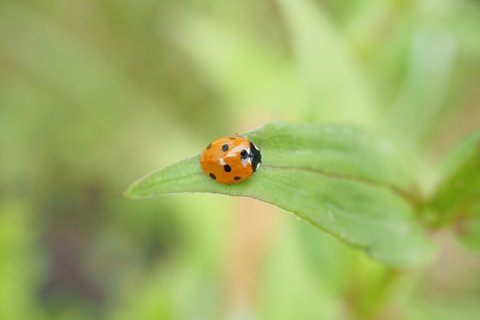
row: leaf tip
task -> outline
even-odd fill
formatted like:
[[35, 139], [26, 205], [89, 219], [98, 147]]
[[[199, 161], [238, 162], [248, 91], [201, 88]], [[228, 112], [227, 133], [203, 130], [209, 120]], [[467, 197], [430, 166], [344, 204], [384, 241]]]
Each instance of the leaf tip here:
[[121, 193], [121, 198], [129, 200], [133, 200], [138, 199], [138, 197], [135, 193], [135, 189], [136, 183], [134, 184], [129, 186], [125, 191]]
[[132, 197], [130, 188], [125, 191], [121, 193], [121, 198], [129, 200], [133, 199], [133, 197]]

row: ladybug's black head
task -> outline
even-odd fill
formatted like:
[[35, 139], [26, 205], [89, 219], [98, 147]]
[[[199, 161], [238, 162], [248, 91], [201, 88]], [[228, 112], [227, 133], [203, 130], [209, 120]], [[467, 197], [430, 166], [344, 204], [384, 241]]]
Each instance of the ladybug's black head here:
[[250, 155], [253, 171], [256, 171], [260, 164], [262, 159], [261, 158], [261, 154], [257, 147], [251, 142], [250, 143], [250, 147], [251, 151]]

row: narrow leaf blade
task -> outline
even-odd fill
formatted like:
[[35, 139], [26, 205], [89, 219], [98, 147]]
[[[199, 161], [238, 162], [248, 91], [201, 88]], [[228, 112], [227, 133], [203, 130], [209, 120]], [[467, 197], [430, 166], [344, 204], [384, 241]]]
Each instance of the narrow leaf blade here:
[[469, 247], [480, 249], [480, 143], [480, 130], [460, 141], [447, 155], [444, 160], [442, 168], [444, 174], [444, 178], [433, 200], [433, 205], [439, 215], [438, 220], [438, 224], [453, 224], [460, 239], [467, 243]]

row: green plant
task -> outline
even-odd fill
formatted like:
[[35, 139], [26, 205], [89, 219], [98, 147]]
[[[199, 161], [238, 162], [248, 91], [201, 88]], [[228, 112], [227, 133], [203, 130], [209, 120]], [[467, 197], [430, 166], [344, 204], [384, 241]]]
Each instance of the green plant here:
[[275, 205], [292, 213], [353, 246], [362, 248], [372, 257], [390, 266], [401, 267], [416, 265], [429, 260], [434, 249], [425, 233], [425, 229], [453, 224], [461, 219], [463, 235], [471, 242], [480, 236], [478, 228], [480, 197], [480, 136], [475, 134], [460, 143], [446, 159], [443, 180], [433, 198], [425, 198], [416, 186], [414, 177], [409, 176], [409, 166], [396, 146], [372, 133], [353, 127], [341, 126], [293, 125], [275, 121], [262, 128], [245, 134], [261, 148], [264, 160], [262, 168], [253, 179], [237, 185], [221, 185], [205, 177], [199, 166], [198, 155], [156, 172], [138, 181], [125, 192], [126, 198], [146, 198], [167, 193], [186, 192], [210, 192], [236, 196], [252, 197]]

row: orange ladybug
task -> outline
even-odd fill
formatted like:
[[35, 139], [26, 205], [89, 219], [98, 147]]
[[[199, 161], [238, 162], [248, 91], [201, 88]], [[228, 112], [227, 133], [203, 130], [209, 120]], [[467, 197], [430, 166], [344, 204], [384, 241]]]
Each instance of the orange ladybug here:
[[201, 166], [206, 175], [220, 183], [231, 184], [242, 182], [249, 178], [259, 168], [261, 161], [261, 154], [259, 150], [249, 139], [238, 136], [233, 137], [223, 137], [215, 140], [206, 147], [201, 154], [200, 161]]

